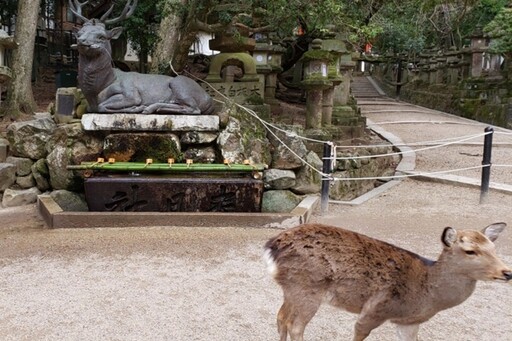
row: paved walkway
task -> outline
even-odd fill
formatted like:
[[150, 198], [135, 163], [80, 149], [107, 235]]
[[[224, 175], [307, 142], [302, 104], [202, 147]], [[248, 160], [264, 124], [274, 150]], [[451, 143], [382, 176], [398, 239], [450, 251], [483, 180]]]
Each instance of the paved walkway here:
[[[482, 169], [484, 133], [489, 125], [442, 112], [418, 106], [386, 97], [384, 93], [370, 77], [355, 77], [353, 84], [353, 93], [363, 114], [368, 120], [368, 127], [394, 144], [404, 153], [402, 162], [398, 168], [399, 174], [437, 181], [455, 183], [470, 186], [480, 186]], [[498, 127], [494, 127], [491, 174], [491, 190], [497, 190], [512, 194], [512, 131]]]

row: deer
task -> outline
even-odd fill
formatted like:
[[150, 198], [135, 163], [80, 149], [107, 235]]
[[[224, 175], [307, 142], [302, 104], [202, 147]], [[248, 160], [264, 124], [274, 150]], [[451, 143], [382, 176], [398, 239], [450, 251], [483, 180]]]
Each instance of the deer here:
[[284, 301], [277, 315], [277, 324], [280, 341], [286, 341], [289, 334], [292, 341], [303, 341], [305, 328], [324, 302], [333, 306], [359, 315], [355, 324], [353, 341], [361, 341], [368, 337], [371, 331], [388, 321], [396, 325], [398, 339], [404, 341], [417, 340], [420, 324], [426, 322], [440, 311], [459, 305], [473, 293], [477, 281], [511, 281], [512, 271], [496, 254], [494, 242], [507, 225], [501, 222], [489, 225], [481, 231], [446, 227], [441, 236], [443, 250], [436, 261], [427, 258], [385, 242], [346, 229], [320, 224], [304, 224], [282, 232], [265, 243], [263, 256], [269, 272], [282, 289]]
[[214, 101], [197, 82], [190, 78], [179, 75], [175, 77], [155, 74], [143, 74], [135, 72], [125, 72], [112, 67], [112, 50], [110, 40], [119, 38], [123, 30], [121, 26], [106, 30], [106, 25], [114, 24], [131, 16], [137, 5], [137, 0], [127, 0], [124, 8], [119, 17], [108, 19], [113, 9], [113, 4], [100, 19], [89, 19], [82, 15], [82, 8], [88, 1], [81, 3], [77, 0], [69, 0], [69, 7], [71, 11], [79, 20], [83, 21], [82, 28], [74, 28], [74, 34], [77, 40], [76, 46], [79, 54], [78, 73], [78, 83], [88, 103], [88, 112], [112, 113], [173, 114], [212, 114], [215, 110]]

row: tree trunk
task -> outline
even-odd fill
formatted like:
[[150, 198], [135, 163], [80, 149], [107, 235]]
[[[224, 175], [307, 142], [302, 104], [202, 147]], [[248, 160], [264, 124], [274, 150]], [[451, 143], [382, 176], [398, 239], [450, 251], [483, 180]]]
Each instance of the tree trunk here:
[[[178, 2], [182, 4], [186, 4], [188, 0], [175, 0], [167, 2], [167, 7], [165, 10], [170, 12], [170, 14], [164, 17], [161, 22], [158, 32], [159, 38], [160, 38], [152, 55], [152, 66], [151, 71], [154, 73], [169, 73], [169, 62], [174, 59], [175, 52], [179, 44], [180, 44], [182, 21], [180, 16], [171, 12], [170, 6], [172, 5], [172, 2]], [[175, 70], [178, 72], [182, 70]], [[174, 67], [174, 60], [173, 65]]]
[[18, 44], [18, 48], [13, 51], [12, 62], [13, 76], [8, 91], [6, 102], [6, 109], [5, 114], [12, 117], [17, 117], [21, 111], [28, 113], [33, 113], [37, 107], [33, 95], [31, 81], [35, 41], [39, 10], [40, 6], [40, 0], [19, 0], [18, 5], [18, 14], [16, 23], [15, 40]]

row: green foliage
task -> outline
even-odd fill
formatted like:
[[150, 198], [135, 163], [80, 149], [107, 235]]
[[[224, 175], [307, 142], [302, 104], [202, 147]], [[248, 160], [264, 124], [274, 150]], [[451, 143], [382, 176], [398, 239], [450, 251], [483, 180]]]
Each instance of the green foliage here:
[[491, 51], [495, 53], [500, 53], [510, 55], [512, 55], [512, 6], [508, 7], [504, 7], [489, 24], [485, 26], [485, 32], [492, 38], [490, 46]]
[[[139, 0], [137, 7], [132, 16], [127, 19], [120, 22], [119, 25], [123, 27], [123, 32], [130, 41], [134, 49], [138, 54], [143, 53], [151, 54], [158, 40], [158, 27], [162, 17], [160, 11], [158, 10], [161, 2], [160, 0]], [[126, 0], [114, 0], [115, 9], [113, 15], [119, 15], [119, 13], [124, 7]]]

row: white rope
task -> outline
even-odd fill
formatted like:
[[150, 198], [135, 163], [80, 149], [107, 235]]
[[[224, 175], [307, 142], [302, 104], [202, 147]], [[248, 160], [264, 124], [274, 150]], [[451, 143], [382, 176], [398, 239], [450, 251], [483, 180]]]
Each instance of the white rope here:
[[[355, 145], [335, 146], [338, 148], [361, 148], [382, 147], [387, 147], [394, 146], [398, 147], [407, 146], [420, 146], [436, 144], [448, 141], [454, 141], [452, 140], [458, 141], [463, 138], [469, 138], [473, 137], [474, 138], [480, 137], [483, 135], [481, 133], [473, 135], [465, 135], [458, 137], [452, 137], [443, 139], [435, 140], [425, 141], [406, 143], [389, 144], [369, 145], [361, 145], [353, 146]], [[484, 135], [490, 134], [492, 132], [485, 132]]]
[[448, 142], [434, 146], [430, 146], [422, 148], [408, 150], [390, 153], [385, 154], [381, 154], [362, 156], [340, 157], [335, 158], [338, 160], [347, 160], [360, 159], [373, 158], [391, 156], [396, 155], [400, 155], [410, 153], [416, 153], [416, 152], [428, 150], [443, 147], [450, 145], [455, 144], [472, 139], [478, 136], [483, 136], [488, 133], [483, 133], [478, 135], [477, 135], [455, 141]]
[[456, 169], [440, 171], [425, 173], [427, 172], [422, 172], [411, 174], [398, 174], [390, 176], [372, 177], [348, 178], [335, 177], [335, 175], [329, 179], [336, 181], [348, 181], [371, 180], [383, 180], [390, 179], [388, 180], [396, 179], [416, 177], [422, 176], [426, 176], [444, 174], [470, 170], [476, 169], [480, 169], [484, 167], [488, 167], [491, 165], [481, 165], [477, 166]]
[[454, 124], [463, 125], [480, 126], [483, 124], [481, 123], [459, 122], [455, 121], [430, 121], [426, 120], [428, 121], [390, 121], [374, 122], [375, 125], [379, 125], [398, 124], [413, 124], [422, 123], [441, 124]]

